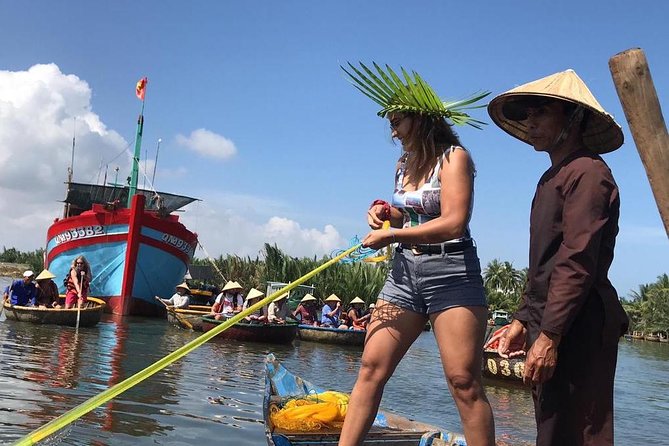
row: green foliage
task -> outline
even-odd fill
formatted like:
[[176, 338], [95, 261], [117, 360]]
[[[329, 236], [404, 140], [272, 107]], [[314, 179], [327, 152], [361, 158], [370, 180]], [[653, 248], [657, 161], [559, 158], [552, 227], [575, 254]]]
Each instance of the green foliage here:
[[[290, 283], [301, 277], [327, 261], [330, 257], [316, 258], [299, 258], [288, 256], [275, 246], [265, 244], [262, 254], [264, 259], [257, 258], [253, 259], [230, 255], [213, 260], [226, 279], [220, 278], [221, 286], [225, 280], [237, 280], [247, 291], [251, 286], [265, 292], [267, 281]], [[309, 284], [316, 288], [315, 297], [323, 299], [333, 293], [338, 295], [342, 300], [342, 304], [345, 308], [350, 301], [357, 296], [369, 303], [374, 302], [385, 280], [388, 271], [385, 263], [370, 264], [362, 262], [348, 264], [337, 263], [314, 277]], [[193, 264], [206, 264], [210, 260], [202, 259], [194, 259]]]
[[341, 66], [342, 70], [348, 75], [350, 81], [358, 90], [378, 104], [383, 107], [377, 114], [382, 117], [394, 112], [403, 112], [423, 114], [450, 119], [454, 124], [461, 125], [466, 124], [480, 129], [484, 122], [471, 118], [464, 110], [486, 107], [483, 105], [474, 104], [487, 96], [491, 93], [487, 92], [475, 94], [466, 99], [449, 102], [443, 102], [429, 84], [423, 80], [417, 72], [412, 71], [413, 78], [405, 69], [401, 68], [402, 79], [386, 64], [386, 72], [380, 66], [373, 62], [376, 72], [360, 62], [360, 69], [349, 62], [348, 65], [351, 71]]
[[7, 248], [3, 246], [3, 251], [0, 255], [0, 262], [21, 263], [30, 265], [31, 269], [38, 274], [44, 267], [44, 260], [45, 250], [41, 248], [37, 250], [28, 252], [23, 252], [19, 251], [14, 248]]
[[631, 293], [631, 300], [624, 300], [623, 305], [630, 319], [630, 331], [636, 330], [648, 333], [662, 332], [669, 333], [669, 274], [659, 275], [655, 283], [639, 285], [639, 289]]
[[486, 290], [490, 310], [505, 310], [510, 313], [515, 312], [518, 308], [524, 287], [526, 282], [527, 270], [516, 270], [511, 263], [507, 261], [502, 262], [494, 258], [486, 267], [483, 272], [484, 286]]

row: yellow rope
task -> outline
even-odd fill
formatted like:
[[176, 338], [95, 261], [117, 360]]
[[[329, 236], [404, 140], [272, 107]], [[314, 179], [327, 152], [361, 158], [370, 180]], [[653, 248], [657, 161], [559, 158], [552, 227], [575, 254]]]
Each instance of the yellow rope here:
[[283, 288], [275, 292], [190, 342], [130, 377], [82, 403], [69, 411], [30, 433], [16, 442], [14, 446], [33, 445], [78, 419], [84, 415], [156, 373], [192, 351], [244, 318], [258, 310], [286, 292], [295, 288], [304, 282], [358, 249], [362, 245], [352, 247]]

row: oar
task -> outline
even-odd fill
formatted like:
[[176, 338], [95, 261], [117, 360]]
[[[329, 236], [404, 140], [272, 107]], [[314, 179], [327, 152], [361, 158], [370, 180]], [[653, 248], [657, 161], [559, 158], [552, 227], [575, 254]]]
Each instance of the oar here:
[[[80, 322], [81, 306], [80, 302], [81, 296], [78, 296], [77, 301], [77, 314], [75, 330], [78, 330]], [[85, 272], [86, 271], [82, 270], [80, 276], [81, 274], [80, 287], [81, 291], [80, 294], [82, 294], [84, 285]]]
[[274, 300], [281, 295], [297, 287], [317, 274], [350, 254], [362, 246], [359, 244], [352, 247], [283, 288], [273, 293], [209, 331], [204, 333], [195, 339], [137, 373], [86, 401], [22, 438], [15, 443], [16, 446], [33, 445], [78, 419], [84, 415], [164, 368], [192, 351], [241, 320]]
[[176, 311], [176, 309], [173, 309], [164, 302], [160, 297], [156, 296], [155, 295], [155, 299], [156, 299], [163, 304], [168, 312], [172, 312], [177, 320], [181, 323], [186, 326], [193, 331], [193, 327], [191, 323], [185, 319], [182, 319]]

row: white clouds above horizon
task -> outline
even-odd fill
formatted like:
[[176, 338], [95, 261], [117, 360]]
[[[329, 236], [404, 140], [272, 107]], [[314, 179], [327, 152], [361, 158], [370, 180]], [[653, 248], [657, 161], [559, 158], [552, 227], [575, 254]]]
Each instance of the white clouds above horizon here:
[[[99, 182], [104, 176], [100, 166], [110, 162], [109, 158], [114, 156], [114, 165], [119, 167], [119, 181], [123, 181], [130, 169], [129, 143], [117, 132], [107, 128], [102, 119], [91, 110], [93, 93], [88, 83], [75, 75], [64, 74], [56, 64], [40, 64], [23, 71], [0, 71], [0, 214], [3, 218], [0, 246], [13, 247], [25, 251], [44, 247], [47, 227], [61, 214], [65, 188], [64, 183], [71, 157], [72, 137], [76, 131], [76, 151], [74, 181]], [[235, 195], [218, 196], [212, 192], [212, 197], [204, 197], [210, 205], [191, 204], [181, 218], [191, 229], [200, 233], [201, 240], [211, 255], [227, 254], [256, 255], [266, 242], [276, 244], [289, 255], [300, 256], [323, 255], [342, 245], [343, 240], [333, 225], [325, 225], [322, 229], [304, 228], [298, 222], [285, 217], [289, 209], [286, 203], [259, 196]], [[184, 146], [203, 156], [226, 159], [238, 152], [231, 140], [205, 129], [197, 129], [188, 136], [178, 135], [176, 139]], [[160, 176], [185, 177], [190, 173], [183, 166], [173, 170], [159, 169]], [[141, 163], [150, 179], [154, 161], [146, 160]], [[216, 212], [212, 206], [225, 210]]]
[[211, 158], [226, 159], [233, 157], [237, 152], [237, 148], [233, 142], [223, 136], [202, 128], [194, 130], [188, 137], [181, 134], [176, 135], [176, 143], [203, 156]]

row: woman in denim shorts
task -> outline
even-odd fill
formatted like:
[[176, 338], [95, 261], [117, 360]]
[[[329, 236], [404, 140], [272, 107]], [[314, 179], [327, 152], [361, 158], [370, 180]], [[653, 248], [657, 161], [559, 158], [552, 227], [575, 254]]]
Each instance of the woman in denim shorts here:
[[[391, 270], [378, 298], [375, 311], [367, 329], [367, 336], [358, 377], [352, 393], [339, 444], [344, 445], [359, 445], [371, 426], [379, 405], [385, 384], [408, 349], [422, 331], [427, 320], [431, 322], [449, 388], [459, 411], [467, 443], [474, 445], [494, 445], [494, 425], [492, 411], [481, 383], [482, 352], [487, 314], [487, 305], [476, 247], [471, 237], [469, 223], [472, 211], [475, 168], [469, 153], [463, 148], [447, 119], [453, 119], [453, 110], [436, 106], [418, 111], [406, 101], [407, 93], [386, 96], [387, 103], [379, 114], [389, 120], [392, 137], [401, 142], [403, 150], [396, 167], [394, 195], [390, 204], [377, 199], [368, 210], [368, 222], [372, 230], [363, 240], [363, 246], [379, 249], [393, 243], [397, 244]], [[365, 79], [346, 72], [352, 78], [365, 84]], [[385, 220], [390, 220], [391, 229], [382, 229]], [[458, 116], [458, 121], [470, 118], [463, 114]], [[421, 79], [422, 87], [431, 90]]]

